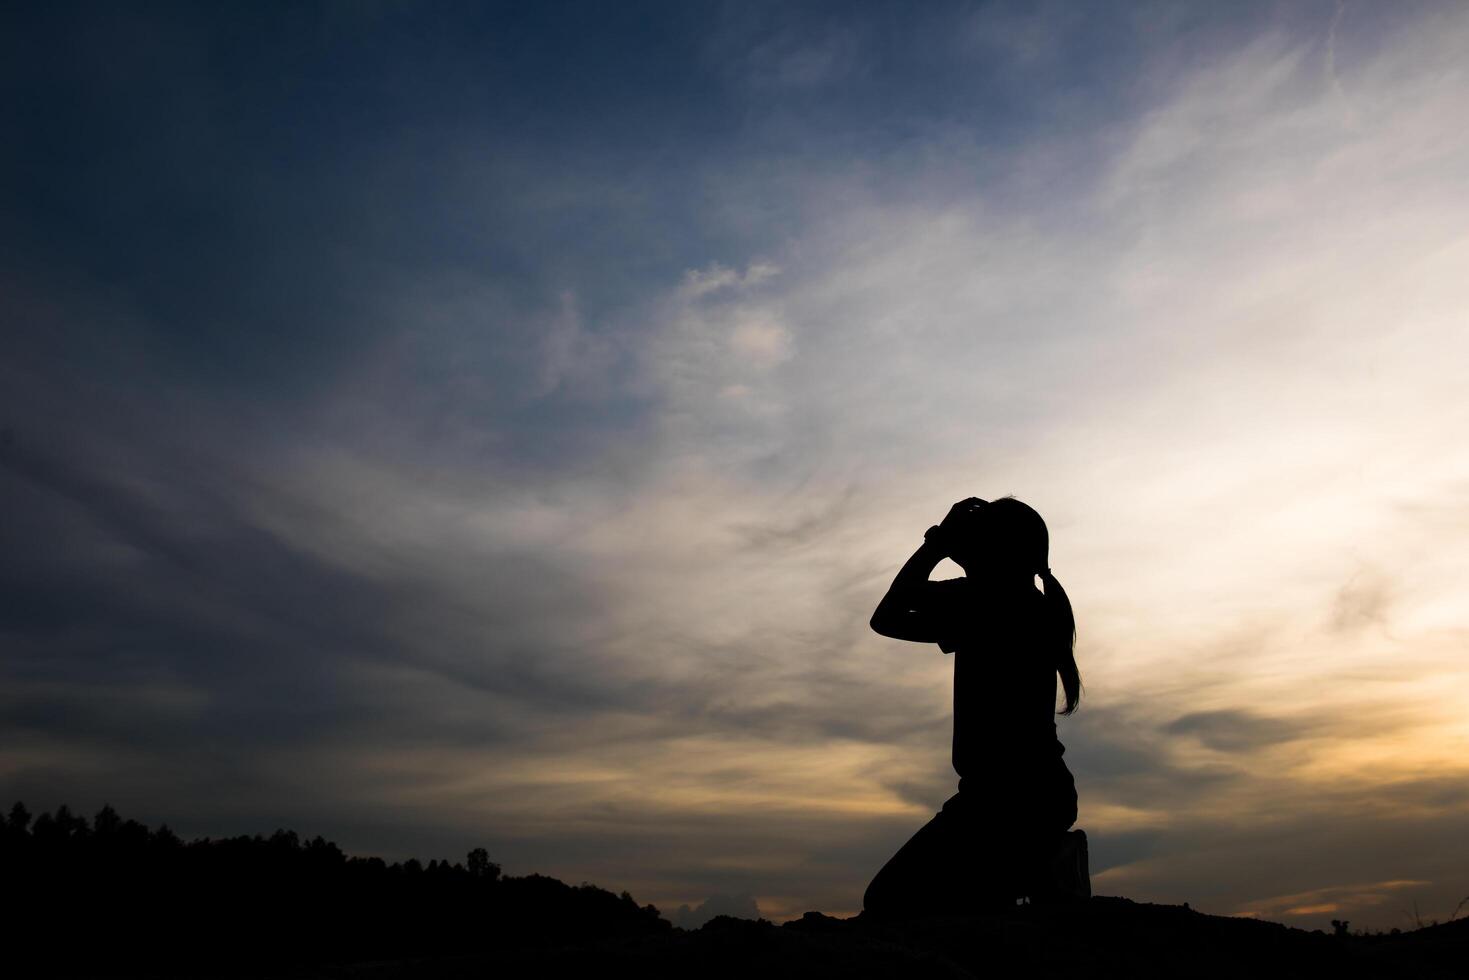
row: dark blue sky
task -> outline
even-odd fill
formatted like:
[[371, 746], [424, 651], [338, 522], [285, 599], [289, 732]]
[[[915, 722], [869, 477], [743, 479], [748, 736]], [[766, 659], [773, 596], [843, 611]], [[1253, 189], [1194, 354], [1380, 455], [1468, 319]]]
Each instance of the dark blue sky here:
[[[111, 295], [160, 332], [158, 350], [189, 376], [208, 371], [209, 382], [298, 386], [329, 365], [334, 351], [386, 326], [369, 300], [382, 279], [454, 273], [490, 278], [521, 309], [549, 306], [571, 282], [589, 315], [614, 316], [637, 306], [644, 281], [678, 277], [691, 258], [732, 263], [798, 228], [783, 175], [875, 167], [895, 186], [923, 176], [935, 135], [958, 128], [975, 144], [976, 184], [997, 177], [1002, 167], [985, 168], [984, 146], [1000, 150], [1036, 132], [1095, 125], [1145, 99], [1134, 77], [1117, 69], [1143, 56], [1150, 17], [1065, 18], [1036, 29], [1044, 63], [1044, 86], [1009, 52], [955, 41], [954, 25], [984, 14], [984, 5], [879, 5], [547, 4], [440, 7], [413, 4], [237, 5], [223, 10], [185, 5], [23, 5], [8, 14], [5, 124], [14, 137], [5, 164], [8, 262], [32, 275]], [[746, 229], [717, 218], [732, 179], [756, 182], [770, 194]], [[1159, 16], [1167, 31], [1188, 35], [1203, 12]]]

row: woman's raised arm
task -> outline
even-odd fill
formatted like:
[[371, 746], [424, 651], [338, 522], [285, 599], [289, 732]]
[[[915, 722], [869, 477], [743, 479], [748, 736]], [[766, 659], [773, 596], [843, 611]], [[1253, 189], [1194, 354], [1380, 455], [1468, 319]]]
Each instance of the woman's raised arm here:
[[870, 623], [872, 629], [882, 635], [897, 639], [919, 642], [938, 642], [941, 623], [927, 599], [934, 584], [927, 579], [935, 566], [947, 556], [944, 549], [935, 539], [941, 537], [931, 529], [925, 540], [901, 568], [873, 614]]

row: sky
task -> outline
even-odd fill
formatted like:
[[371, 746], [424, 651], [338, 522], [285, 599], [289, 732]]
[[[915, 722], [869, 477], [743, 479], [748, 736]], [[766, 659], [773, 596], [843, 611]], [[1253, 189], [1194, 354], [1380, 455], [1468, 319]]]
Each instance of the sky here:
[[955, 499], [1016, 494], [1048, 519], [1052, 568], [1075, 604], [1085, 700], [1058, 728], [1078, 784], [1095, 892], [1318, 928], [1334, 917], [1382, 930], [1450, 916], [1469, 891], [1469, 668], [1469, 406], [1462, 375], [1469, 358], [1469, 9], [1457, 3], [739, 3], [7, 4], [0, 16], [0, 595], [0, 800], [93, 812], [103, 804], [191, 837], [296, 829], [368, 855], [454, 857], [481, 845], [510, 872], [593, 882], [655, 904], [855, 913], [870, 875], [950, 794], [951, 661], [934, 648], [881, 638], [866, 623], [893, 574]]

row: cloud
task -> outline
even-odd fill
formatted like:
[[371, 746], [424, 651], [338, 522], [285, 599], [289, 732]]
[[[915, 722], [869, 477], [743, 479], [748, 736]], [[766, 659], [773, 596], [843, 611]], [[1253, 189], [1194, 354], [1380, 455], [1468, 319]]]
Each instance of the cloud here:
[[1377, 576], [1364, 575], [1360, 573], [1355, 575], [1338, 590], [1330, 617], [1330, 628], [1340, 632], [1358, 630], [1385, 623], [1390, 612], [1390, 604], [1392, 600], [1392, 585]]
[[714, 262], [704, 269], [690, 269], [685, 272], [682, 292], [689, 297], [697, 299], [709, 294], [732, 288], [753, 287], [779, 274], [779, 268], [769, 263], [755, 262], [748, 266], [743, 274]]
[[692, 909], [687, 905], [682, 905], [671, 915], [671, 920], [675, 926], [686, 929], [696, 929], [716, 916], [723, 915], [752, 920], [763, 918], [755, 899], [749, 895], [716, 895], [708, 898]]
[[1318, 889], [1293, 895], [1277, 896], [1255, 903], [1236, 914], [1291, 922], [1292, 918], [1337, 913], [1343, 909], [1402, 904], [1402, 892], [1427, 886], [1431, 882], [1412, 880], [1391, 880]]
[[1220, 710], [1192, 713], [1181, 716], [1163, 726], [1162, 731], [1168, 734], [1193, 736], [1209, 748], [1224, 752], [1246, 751], [1276, 744], [1300, 737], [1306, 732], [1300, 723], [1278, 718], [1264, 717], [1240, 710]]
[[730, 332], [729, 343], [732, 350], [758, 368], [770, 368], [792, 357], [792, 339], [789, 331], [781, 324], [764, 316], [739, 321]]
[[720, 22], [707, 43], [710, 60], [737, 86], [765, 95], [771, 93], [797, 94], [851, 80], [853, 76], [861, 75], [869, 62], [872, 26], [866, 18], [832, 20], [794, 9], [769, 8], [761, 9], [727, 5], [721, 12]]

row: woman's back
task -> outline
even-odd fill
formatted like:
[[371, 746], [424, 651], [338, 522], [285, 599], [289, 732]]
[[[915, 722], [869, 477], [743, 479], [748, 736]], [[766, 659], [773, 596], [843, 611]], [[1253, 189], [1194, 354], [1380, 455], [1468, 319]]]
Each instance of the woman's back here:
[[945, 622], [939, 647], [955, 656], [953, 763], [956, 773], [992, 782], [998, 777], [1010, 777], [1061, 755], [1054, 718], [1057, 688], [1055, 663], [1045, 644], [1047, 615], [1042, 594], [1031, 585], [1000, 591], [968, 578], [929, 583], [942, 598], [936, 605]]

